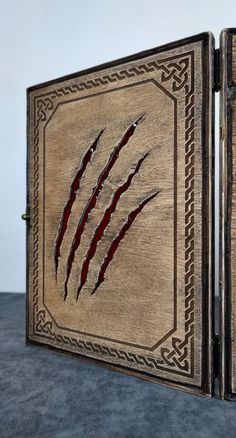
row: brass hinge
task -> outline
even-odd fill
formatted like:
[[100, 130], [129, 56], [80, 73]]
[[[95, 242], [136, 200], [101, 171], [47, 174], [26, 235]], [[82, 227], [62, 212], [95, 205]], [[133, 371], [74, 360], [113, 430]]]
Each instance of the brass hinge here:
[[220, 337], [219, 335], [215, 335], [213, 341], [213, 372], [214, 378], [219, 378], [220, 376], [220, 365], [221, 357], [220, 359], [221, 353]]
[[221, 53], [220, 49], [215, 49], [214, 54], [214, 86], [213, 88], [215, 92], [216, 92], [220, 91], [221, 87]]

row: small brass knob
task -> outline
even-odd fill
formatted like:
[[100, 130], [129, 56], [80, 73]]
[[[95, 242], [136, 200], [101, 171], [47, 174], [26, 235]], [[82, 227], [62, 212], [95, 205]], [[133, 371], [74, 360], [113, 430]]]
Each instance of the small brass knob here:
[[30, 219], [30, 217], [29, 213], [24, 213], [21, 215], [21, 219], [27, 221], [31, 220]]

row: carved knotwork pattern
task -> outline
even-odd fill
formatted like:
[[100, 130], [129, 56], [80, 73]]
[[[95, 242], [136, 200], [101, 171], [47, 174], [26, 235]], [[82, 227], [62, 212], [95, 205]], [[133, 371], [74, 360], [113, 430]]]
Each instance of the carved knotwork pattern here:
[[[177, 366], [180, 369], [187, 371], [189, 370], [188, 354], [188, 347], [191, 340], [193, 341], [194, 331], [194, 94], [192, 89], [190, 89], [188, 83], [185, 86], [185, 337], [183, 341], [174, 337], [172, 339], [172, 349], [161, 348], [161, 355], [166, 363], [171, 367]], [[189, 347], [192, 348], [192, 342]]]
[[103, 86], [119, 81], [132, 78], [147, 73], [149, 73], [160, 70], [161, 72], [161, 82], [171, 81], [171, 88], [173, 92], [179, 91], [184, 87], [188, 80], [188, 70], [190, 61], [190, 57], [186, 56], [177, 61], [152, 61], [146, 64], [142, 64], [121, 71], [103, 75], [104, 76], [73, 84], [74, 85], [68, 85], [53, 91], [44, 96], [45, 97], [36, 98], [36, 112], [35, 139], [39, 133], [38, 131], [39, 123], [46, 120], [48, 116], [53, 110], [58, 99], [65, 96]]
[[[63, 87], [53, 91], [44, 96], [36, 97], [34, 108], [35, 113], [33, 170], [34, 174], [33, 197], [32, 227], [33, 243], [33, 291], [34, 333], [45, 336], [57, 345], [67, 345], [81, 352], [89, 352], [98, 355], [113, 358], [153, 369], [174, 369], [189, 372], [191, 364], [189, 360], [193, 353], [194, 319], [194, 92], [193, 87], [188, 84], [193, 81], [193, 71], [189, 74], [190, 67], [193, 62], [193, 52], [175, 60], [167, 60], [153, 61], [116, 72]], [[163, 83], [171, 81], [171, 88], [174, 93], [184, 89], [185, 97], [185, 225], [185, 336], [183, 340], [172, 336], [171, 348], [160, 348], [160, 359], [150, 357], [125, 351], [121, 349], [112, 348], [92, 342], [81, 340], [66, 335], [62, 335], [56, 332], [54, 322], [49, 320], [45, 310], [39, 308], [38, 267], [38, 238], [39, 226], [38, 221], [39, 181], [39, 145], [40, 125], [46, 122], [54, 109], [59, 98], [93, 88], [103, 86], [118, 81], [159, 70], [161, 71], [160, 80]]]
[[[46, 319], [46, 310], [41, 310], [37, 313], [36, 322], [36, 330], [42, 335], [46, 335], [46, 337], [58, 345], [64, 346], [66, 345], [76, 349], [78, 352], [83, 354], [84, 352], [91, 353], [95, 353], [103, 356], [107, 356], [117, 360], [126, 361], [130, 364], [137, 364], [141, 366], [145, 366], [151, 369], [158, 368], [164, 363], [162, 359], [159, 360], [155, 358], [133, 353], [134, 352], [128, 352], [124, 350], [111, 347], [88, 341], [80, 340], [74, 337], [59, 334], [54, 330], [52, 321]], [[178, 357], [174, 357], [173, 360], [179, 369], [186, 370], [182, 363], [182, 359], [181, 357], [183, 353], [177, 349]], [[172, 362], [167, 359], [166, 363], [172, 366]], [[187, 354], [184, 350], [184, 354], [188, 355]], [[186, 351], [188, 349], [185, 347]]]

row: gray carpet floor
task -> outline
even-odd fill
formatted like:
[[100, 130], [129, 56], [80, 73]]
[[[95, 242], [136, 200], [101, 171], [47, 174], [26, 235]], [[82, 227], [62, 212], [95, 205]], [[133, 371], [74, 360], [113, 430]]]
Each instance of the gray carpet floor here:
[[0, 438], [35, 438], [39, 437], [78, 438], [157, 438], [210, 437], [218, 438], [236, 437], [236, 403], [224, 402], [217, 399], [207, 399], [191, 395], [105, 369], [34, 346], [25, 345], [24, 308], [25, 295], [0, 293]]

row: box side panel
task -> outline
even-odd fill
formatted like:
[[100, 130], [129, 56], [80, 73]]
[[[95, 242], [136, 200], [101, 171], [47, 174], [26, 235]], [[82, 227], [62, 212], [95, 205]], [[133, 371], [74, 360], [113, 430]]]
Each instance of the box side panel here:
[[221, 337], [222, 341], [221, 380], [221, 392], [222, 398], [235, 399], [236, 387], [236, 344], [235, 340], [236, 326], [236, 271], [235, 267], [236, 247], [236, 175], [235, 171], [236, 149], [236, 51], [236, 29], [226, 29], [221, 36], [221, 56], [222, 86], [220, 98], [220, 135], [221, 139], [220, 143], [221, 151], [221, 247], [220, 251], [221, 255], [221, 274], [220, 278], [221, 302], [222, 306], [221, 311]]

